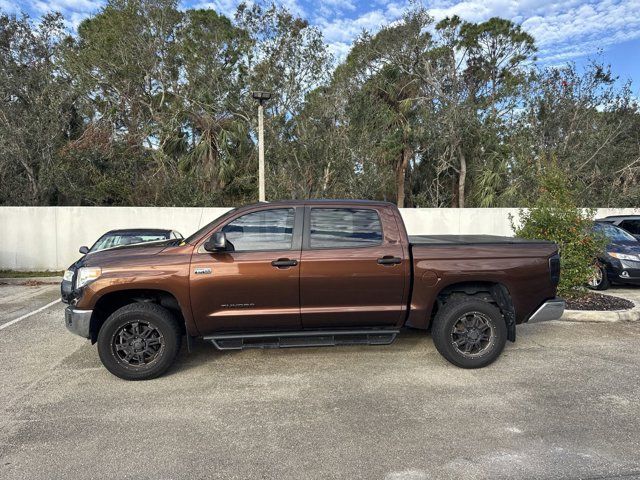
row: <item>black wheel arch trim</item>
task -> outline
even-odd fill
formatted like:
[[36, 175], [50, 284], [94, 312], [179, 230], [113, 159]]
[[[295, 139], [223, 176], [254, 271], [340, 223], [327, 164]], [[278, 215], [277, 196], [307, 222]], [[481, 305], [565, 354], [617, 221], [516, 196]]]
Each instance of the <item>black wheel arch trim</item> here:
[[504, 316], [507, 328], [507, 339], [512, 342], [515, 342], [516, 338], [516, 318], [515, 311], [511, 297], [506, 287], [501, 284], [496, 284], [491, 287], [491, 293]]
[[479, 292], [488, 292], [491, 296], [500, 310], [504, 317], [507, 328], [507, 339], [514, 343], [516, 339], [516, 314], [512, 299], [508, 289], [506, 285], [498, 282], [477, 280], [470, 280], [468, 281], [455, 283], [443, 286], [438, 292], [437, 297], [439, 297], [446, 292], [454, 292], [459, 289], [460, 292], [470, 296]]

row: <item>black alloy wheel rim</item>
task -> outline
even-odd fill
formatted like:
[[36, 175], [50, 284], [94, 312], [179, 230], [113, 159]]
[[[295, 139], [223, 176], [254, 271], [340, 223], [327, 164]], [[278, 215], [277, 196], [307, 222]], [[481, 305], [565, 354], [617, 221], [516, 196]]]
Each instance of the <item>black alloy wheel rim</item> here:
[[160, 357], [165, 347], [165, 340], [162, 334], [159, 330], [153, 323], [145, 321], [134, 320], [122, 325], [114, 334], [112, 338], [112, 352], [117, 361], [129, 367], [140, 368], [145, 368], [157, 361]]
[[472, 358], [480, 356], [490, 349], [495, 341], [495, 330], [492, 322], [486, 314], [476, 311], [466, 313], [458, 318], [454, 324], [451, 331], [451, 341], [453, 346], [456, 351], [466, 357]]

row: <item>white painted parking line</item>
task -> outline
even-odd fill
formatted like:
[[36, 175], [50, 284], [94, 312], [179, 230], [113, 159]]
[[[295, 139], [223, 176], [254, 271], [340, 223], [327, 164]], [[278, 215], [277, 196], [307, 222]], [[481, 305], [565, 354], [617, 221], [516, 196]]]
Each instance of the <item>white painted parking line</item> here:
[[0, 330], [1, 330], [14, 324], [29, 317], [42, 311], [56, 304], [62, 302], [58, 299], [38, 309], [23, 315], [19, 317], [4, 324], [0, 325]]

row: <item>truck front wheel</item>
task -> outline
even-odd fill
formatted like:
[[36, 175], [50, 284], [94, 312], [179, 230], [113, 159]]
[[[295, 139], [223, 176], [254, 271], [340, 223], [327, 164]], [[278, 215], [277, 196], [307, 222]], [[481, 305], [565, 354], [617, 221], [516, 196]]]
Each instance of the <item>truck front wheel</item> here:
[[161, 306], [151, 303], [134, 303], [120, 308], [110, 315], [100, 329], [97, 340], [99, 356], [103, 364], [112, 374], [127, 380], [145, 380], [160, 376], [172, 365], [179, 351], [181, 343], [181, 335], [179, 327], [170, 312]]
[[450, 362], [462, 368], [481, 368], [493, 362], [501, 353], [505, 345], [507, 337], [507, 330], [505, 321], [499, 309], [495, 306], [487, 302], [471, 298], [464, 299], [451, 299], [435, 316], [432, 328], [432, 336], [437, 350]]

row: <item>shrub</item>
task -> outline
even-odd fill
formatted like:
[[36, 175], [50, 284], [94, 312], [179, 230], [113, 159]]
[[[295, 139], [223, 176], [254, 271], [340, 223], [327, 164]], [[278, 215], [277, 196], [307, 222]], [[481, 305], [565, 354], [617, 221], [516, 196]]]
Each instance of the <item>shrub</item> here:
[[519, 209], [519, 220], [517, 224], [511, 216], [511, 224], [516, 237], [550, 240], [557, 243], [561, 257], [561, 275], [558, 289], [559, 295], [568, 298], [580, 297], [586, 293], [586, 284], [593, 273], [593, 267], [598, 255], [604, 250], [606, 243], [605, 239], [592, 231], [595, 209], [586, 209], [578, 208], [575, 202], [573, 193], [560, 169], [551, 167], [540, 179], [539, 196], [531, 209]]

